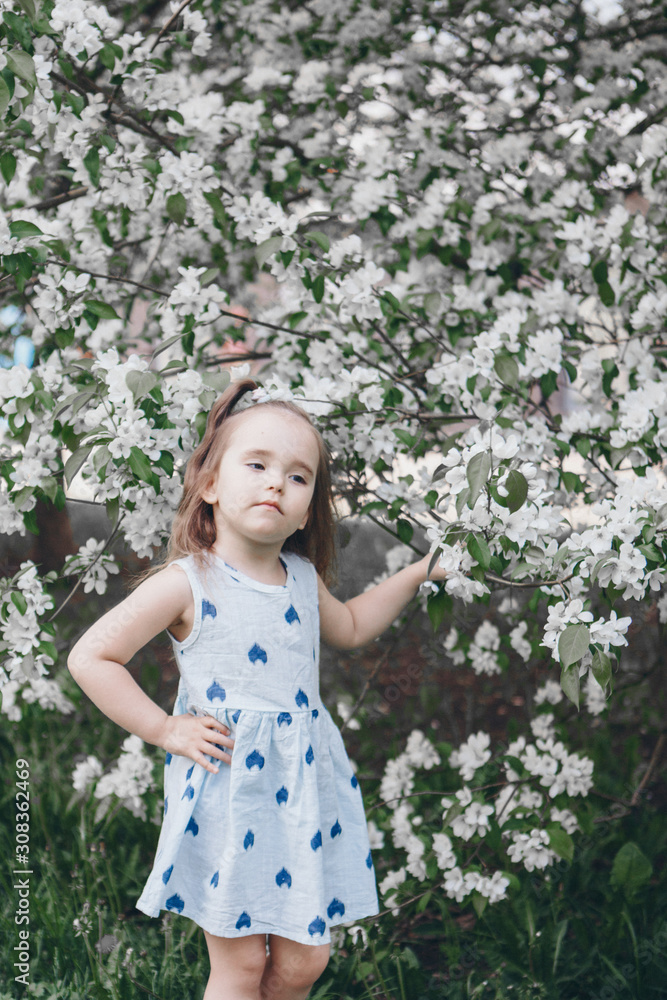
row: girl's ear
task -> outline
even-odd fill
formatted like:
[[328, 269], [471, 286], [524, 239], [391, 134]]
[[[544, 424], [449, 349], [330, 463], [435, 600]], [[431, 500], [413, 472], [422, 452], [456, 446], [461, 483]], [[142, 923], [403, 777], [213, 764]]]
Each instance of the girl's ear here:
[[310, 513], [310, 507], [299, 525], [297, 530], [303, 530], [307, 524], [309, 519]]
[[202, 490], [200, 494], [201, 498], [206, 502], [212, 505], [217, 499], [214, 485], [211, 481], [206, 489]]

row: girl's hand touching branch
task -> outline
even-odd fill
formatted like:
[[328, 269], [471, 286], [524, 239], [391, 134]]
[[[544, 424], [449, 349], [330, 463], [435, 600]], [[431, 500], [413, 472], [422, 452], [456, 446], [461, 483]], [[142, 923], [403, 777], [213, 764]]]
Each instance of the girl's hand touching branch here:
[[184, 714], [176, 716], [166, 716], [163, 726], [163, 730], [159, 736], [159, 745], [169, 753], [187, 757], [203, 767], [211, 773], [217, 773], [219, 768], [206, 758], [213, 757], [227, 764], [231, 764], [231, 751], [234, 745], [234, 740], [230, 735], [230, 730], [211, 715], [198, 716], [191, 714]]
[[434, 553], [430, 552], [414, 565], [419, 568], [420, 572], [423, 571], [423, 578], [422, 582], [429, 580], [436, 582], [440, 582], [446, 578], [447, 573], [439, 564], [439, 557], [435, 559], [434, 564], [429, 573], [429, 566], [434, 557]]

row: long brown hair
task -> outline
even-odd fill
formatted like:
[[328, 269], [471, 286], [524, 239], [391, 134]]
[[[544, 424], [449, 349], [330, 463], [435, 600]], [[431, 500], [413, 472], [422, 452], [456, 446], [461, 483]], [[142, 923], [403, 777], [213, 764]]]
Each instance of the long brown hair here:
[[[183, 556], [194, 555], [197, 560], [204, 560], [216, 541], [216, 532], [212, 506], [200, 496], [214, 479], [232, 430], [245, 411], [234, 412], [234, 408], [245, 394], [259, 388], [252, 379], [246, 378], [232, 383], [216, 401], [208, 415], [204, 436], [187, 463], [182, 497], [173, 523], [165, 562], [158, 569]], [[317, 439], [319, 456], [309, 517], [306, 526], [285, 540], [281, 551], [296, 553], [310, 559], [326, 583], [332, 578], [335, 556], [335, 512], [330, 471], [330, 457], [325, 443], [305, 410], [291, 401], [269, 400], [253, 404], [253, 410], [259, 407], [269, 407], [289, 412], [306, 421]]]

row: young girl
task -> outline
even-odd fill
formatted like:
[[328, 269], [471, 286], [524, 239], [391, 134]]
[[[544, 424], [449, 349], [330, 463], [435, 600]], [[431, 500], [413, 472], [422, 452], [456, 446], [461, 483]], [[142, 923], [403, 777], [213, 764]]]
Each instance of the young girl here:
[[[137, 907], [154, 917], [164, 908], [191, 918], [204, 929], [212, 967], [203, 1000], [302, 1000], [327, 965], [331, 926], [378, 913], [375, 881], [360, 790], [338, 730], [318, 697], [318, 639], [345, 650], [368, 643], [390, 625], [427, 577], [428, 556], [344, 604], [331, 595], [324, 582], [333, 552], [333, 505], [325, 445], [304, 410], [286, 401], [257, 402], [234, 412], [242, 397], [257, 386], [249, 378], [233, 384], [211, 409], [204, 438], [188, 462], [182, 500], [173, 525], [168, 563], [89, 629], [72, 650], [67, 664], [76, 680], [100, 710], [124, 728], [166, 751], [164, 816], [155, 864]], [[142, 692], [123, 665], [163, 628], [169, 631], [181, 677], [173, 716], [169, 716]]]

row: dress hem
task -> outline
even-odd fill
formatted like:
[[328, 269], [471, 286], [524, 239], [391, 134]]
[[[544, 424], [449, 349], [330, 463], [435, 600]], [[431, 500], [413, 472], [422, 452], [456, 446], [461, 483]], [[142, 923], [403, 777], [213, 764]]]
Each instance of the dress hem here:
[[135, 907], [148, 916], [154, 918], [158, 917], [162, 912], [171, 913], [190, 920], [206, 932], [214, 936], [230, 939], [242, 938], [256, 934], [267, 935], [273, 934], [300, 943], [313, 946], [331, 943], [330, 928], [377, 916], [379, 912], [378, 906], [372, 911], [361, 909], [351, 915], [345, 914], [343, 918], [329, 920], [325, 933], [316, 939], [312, 936], [269, 924], [262, 924], [260, 930], [252, 927], [238, 930], [232, 925], [233, 930], [225, 927], [221, 933], [219, 927], [213, 930], [213, 925], [191, 916], [187, 913], [171, 910], [161, 906], [151, 908], [148, 903], [140, 905], [140, 900]]

